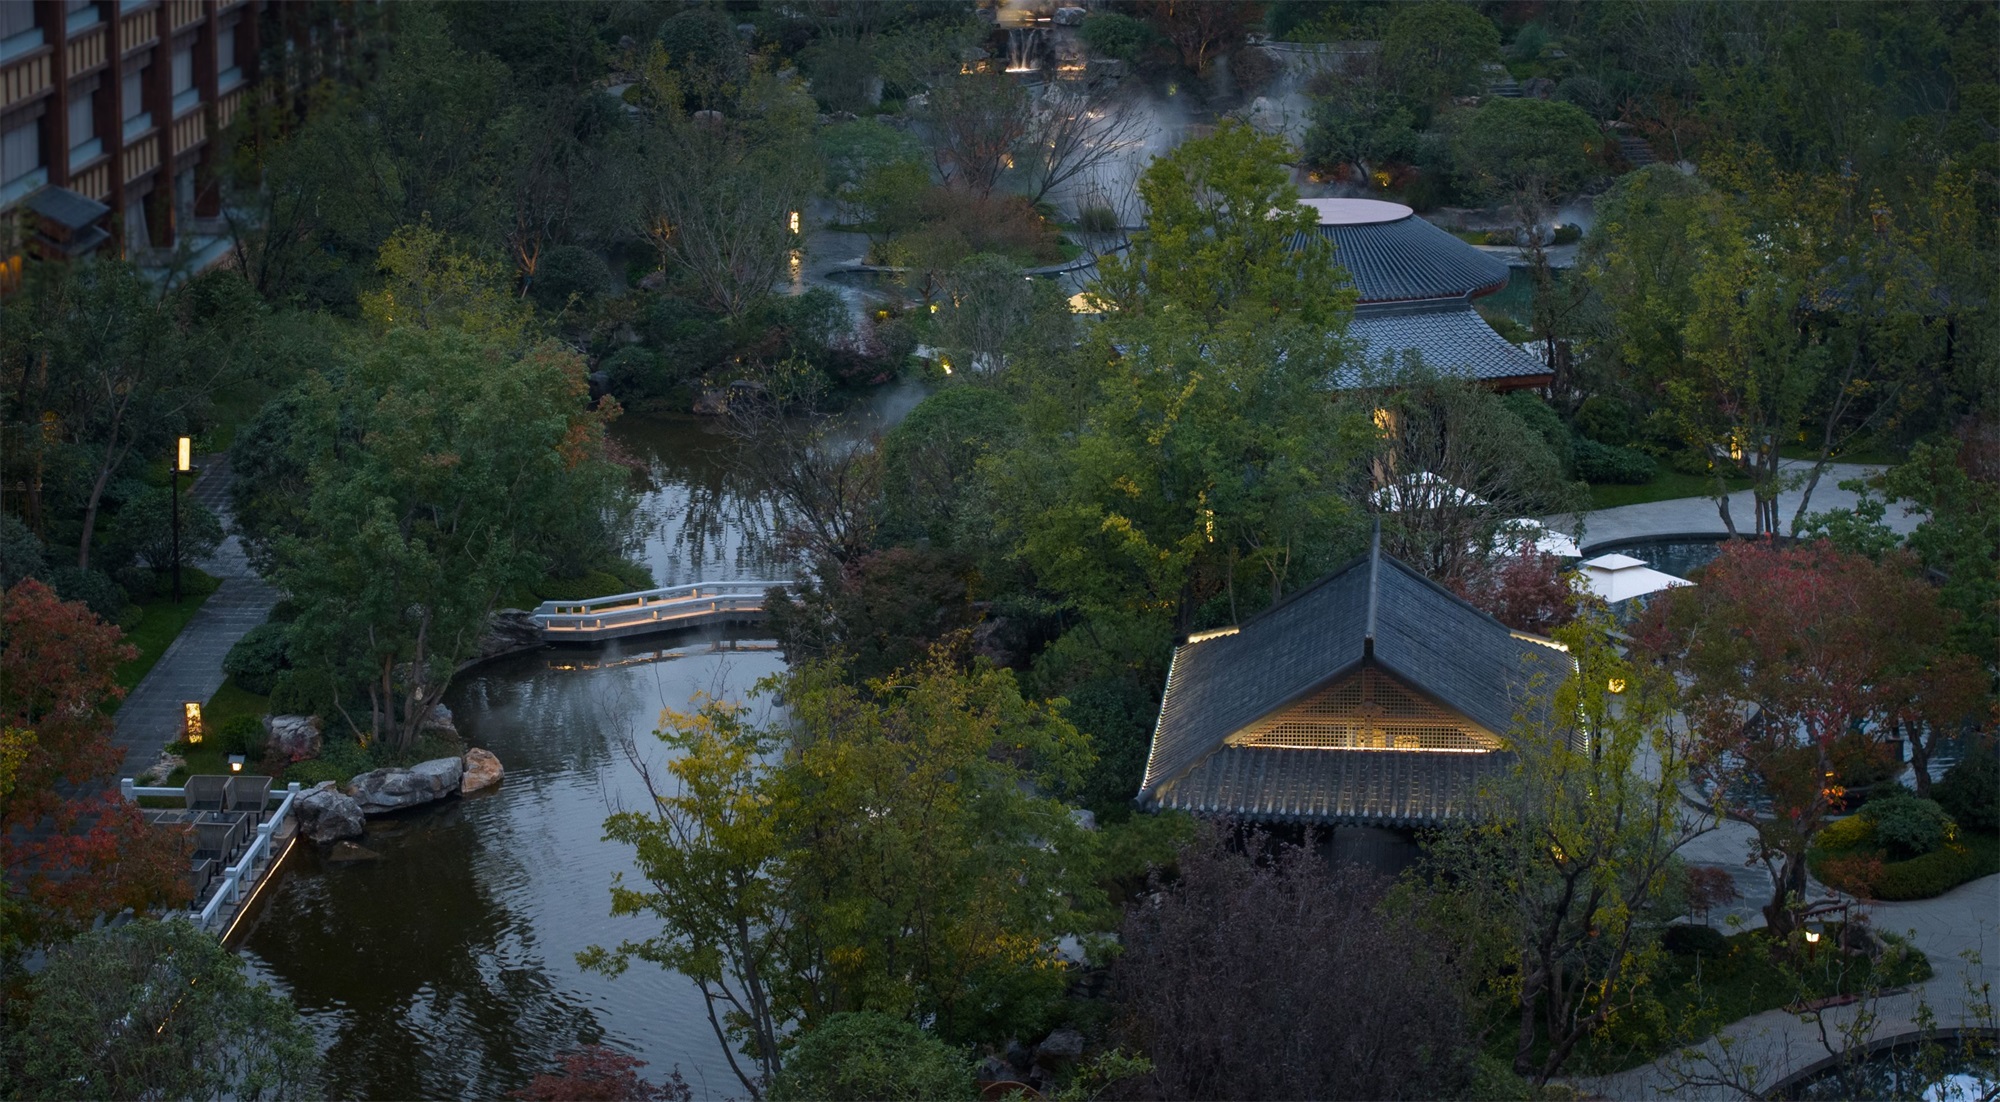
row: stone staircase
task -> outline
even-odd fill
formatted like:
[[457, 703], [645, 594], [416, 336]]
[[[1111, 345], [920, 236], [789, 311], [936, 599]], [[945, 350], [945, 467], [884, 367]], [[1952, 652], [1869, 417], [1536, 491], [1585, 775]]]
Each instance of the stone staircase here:
[[1620, 152], [1625, 161], [1635, 169], [1658, 163], [1659, 159], [1645, 139], [1633, 136], [1625, 136], [1617, 139]]

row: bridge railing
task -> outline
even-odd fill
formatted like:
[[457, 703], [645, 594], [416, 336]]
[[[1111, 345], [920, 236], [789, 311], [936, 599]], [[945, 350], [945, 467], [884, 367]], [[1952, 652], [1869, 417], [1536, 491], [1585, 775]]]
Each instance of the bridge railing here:
[[756, 580], [695, 583], [579, 600], [545, 601], [531, 613], [546, 633], [587, 635], [597, 631], [628, 627], [639, 623], [668, 621], [715, 612], [761, 611], [766, 590], [786, 582]]
[[[302, 795], [299, 782], [289, 782], [276, 809], [266, 816], [235, 863], [222, 871], [218, 877], [219, 881], [207, 902], [193, 915], [202, 929], [213, 929], [223, 908], [241, 901], [247, 876], [257, 870], [261, 861], [273, 854], [273, 835], [291, 816], [295, 801]], [[184, 787], [140, 786], [131, 778], [122, 778], [121, 791], [125, 799], [133, 802], [142, 797], [185, 798]]]

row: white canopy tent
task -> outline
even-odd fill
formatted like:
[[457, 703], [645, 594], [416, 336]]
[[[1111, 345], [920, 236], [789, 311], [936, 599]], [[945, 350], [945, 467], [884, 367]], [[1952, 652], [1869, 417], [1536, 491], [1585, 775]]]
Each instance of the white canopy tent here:
[[1650, 568], [1645, 562], [1620, 554], [1609, 554], [1580, 563], [1578, 584], [1586, 591], [1610, 604], [1678, 587], [1695, 585], [1691, 581]]
[[1445, 506], [1479, 506], [1487, 504], [1485, 500], [1470, 492], [1456, 486], [1429, 471], [1418, 471], [1392, 484], [1383, 486], [1374, 491], [1372, 498], [1377, 506], [1387, 511], [1395, 512], [1407, 509], [1427, 509]]

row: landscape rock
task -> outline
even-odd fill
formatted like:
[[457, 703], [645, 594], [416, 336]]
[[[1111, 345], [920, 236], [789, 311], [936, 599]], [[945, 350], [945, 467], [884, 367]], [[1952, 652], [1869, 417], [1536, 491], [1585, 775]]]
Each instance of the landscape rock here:
[[1084, 1051], [1085, 1039], [1079, 1031], [1068, 1028], [1061, 1028], [1052, 1032], [1036, 1047], [1035, 1052], [1038, 1061], [1065, 1061], [1079, 1059]]
[[292, 761], [301, 761], [318, 755], [323, 745], [320, 720], [315, 716], [280, 715], [264, 717], [264, 724], [267, 734], [267, 747], [270, 753], [284, 756]]
[[496, 611], [490, 616], [481, 641], [479, 657], [486, 658], [537, 645], [542, 642], [539, 625], [528, 610], [508, 608]]
[[355, 799], [339, 791], [333, 781], [325, 781], [304, 793], [294, 802], [294, 812], [301, 835], [317, 843], [325, 843], [340, 839], [360, 836], [366, 832], [362, 809]]
[[380, 853], [348, 841], [341, 841], [336, 843], [326, 855], [326, 860], [341, 863], [380, 859]]
[[136, 779], [140, 786], [162, 786], [176, 769], [183, 768], [186, 764], [185, 759], [163, 750], [158, 760], [150, 766]]
[[451, 711], [445, 704], [434, 705], [423, 721], [421, 730], [443, 732], [454, 736], [458, 735], [454, 717]]
[[356, 800], [365, 816], [396, 811], [434, 801], [456, 792], [463, 778], [464, 764], [458, 756], [428, 760], [408, 768], [383, 768], [359, 775], [352, 779], [345, 791]]
[[464, 767], [460, 790], [461, 794], [467, 794], [497, 785], [502, 779], [504, 772], [502, 765], [496, 755], [483, 748], [473, 748], [464, 756]]

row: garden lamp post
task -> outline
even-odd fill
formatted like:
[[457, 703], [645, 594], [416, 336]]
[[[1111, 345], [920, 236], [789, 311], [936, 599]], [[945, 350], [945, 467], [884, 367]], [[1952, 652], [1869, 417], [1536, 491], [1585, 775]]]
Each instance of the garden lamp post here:
[[179, 500], [179, 481], [181, 474], [191, 471], [191, 438], [182, 435], [178, 438], [175, 462], [173, 466], [171, 495], [172, 501], [171, 513], [172, 519], [172, 559], [173, 567], [172, 594], [177, 606], [182, 602]]

